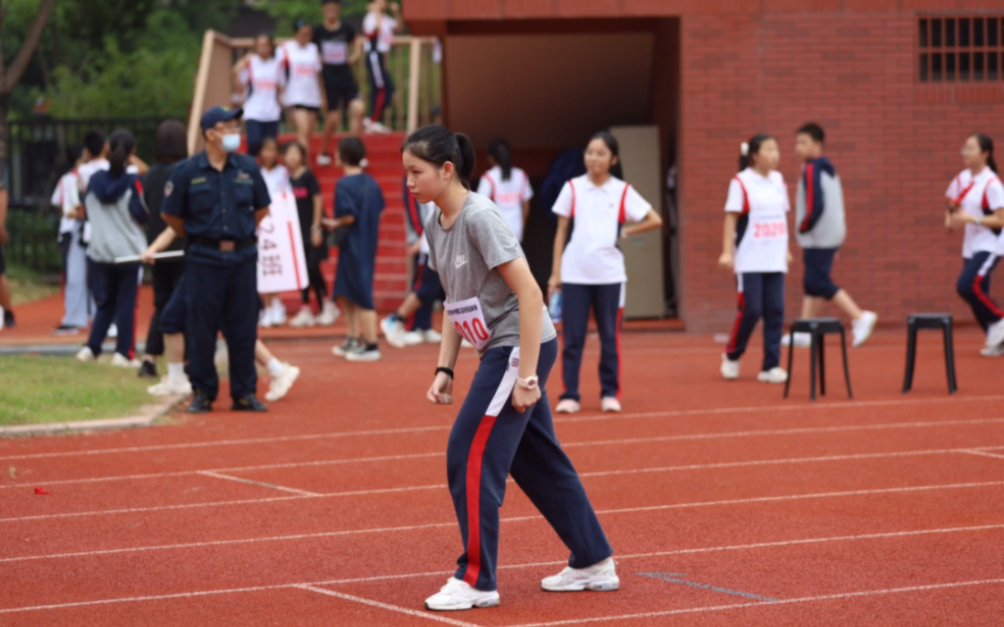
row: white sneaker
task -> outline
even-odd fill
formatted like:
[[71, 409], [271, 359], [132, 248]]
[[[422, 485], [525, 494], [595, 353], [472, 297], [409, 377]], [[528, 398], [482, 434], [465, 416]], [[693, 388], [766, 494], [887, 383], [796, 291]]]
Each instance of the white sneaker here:
[[316, 324], [323, 326], [332, 326], [338, 319], [341, 313], [340, 311], [333, 302], [329, 300], [325, 300], [322, 306], [322, 310], [315, 320]]
[[980, 355], [986, 357], [999, 357], [1004, 356], [1004, 347], [1000, 346], [995, 346], [993, 347], [983, 347], [980, 351]]
[[564, 399], [559, 401], [555, 409], [555, 413], [566, 414], [573, 414], [580, 411], [580, 403], [572, 399]]
[[779, 367], [775, 367], [768, 371], [763, 371], [758, 374], [757, 380], [761, 382], [778, 384], [786, 382], [788, 377], [787, 372], [783, 369]]
[[276, 401], [284, 397], [297, 379], [301, 372], [300, 368], [284, 363], [284, 369], [282, 374], [277, 377], [272, 378], [268, 391], [265, 396], [266, 401]]
[[96, 360], [96, 358], [92, 351], [88, 346], [85, 346], [80, 349], [76, 355], [76, 359], [82, 362], [92, 362]]
[[424, 338], [425, 342], [430, 343], [441, 343], [442, 339], [442, 335], [438, 332], [433, 329], [430, 329], [424, 332]]
[[1004, 318], [990, 325], [987, 332], [986, 347], [996, 347], [1004, 343]]
[[2, 331], [4, 327], [4, 310], [2, 306], [0, 306], [0, 331]]
[[425, 604], [426, 609], [434, 611], [449, 611], [468, 610], [474, 608], [485, 608], [498, 606], [500, 602], [500, 597], [497, 591], [486, 592], [475, 589], [464, 581], [451, 577], [439, 592], [426, 599]]
[[172, 379], [169, 375], [165, 375], [159, 384], [148, 387], [148, 393], [155, 396], [186, 395], [192, 394], [192, 388], [190, 382], [187, 378], [177, 379]]
[[601, 410], [604, 412], [618, 413], [622, 411], [622, 407], [620, 401], [615, 397], [605, 397], [601, 399]]
[[734, 380], [739, 378], [740, 374], [740, 363], [738, 360], [734, 361], [728, 359], [727, 354], [722, 354], [721, 375], [728, 380]]
[[425, 342], [425, 337], [423, 332], [419, 331], [411, 331], [403, 334], [403, 339], [405, 346], [416, 346]]
[[541, 583], [542, 590], [557, 592], [594, 591], [614, 591], [619, 589], [620, 580], [616, 573], [615, 563], [611, 557], [602, 562], [586, 568], [576, 569], [567, 566], [558, 574], [544, 578]]
[[[858, 320], [853, 321], [852, 325], [853, 341], [852, 346], [857, 347], [861, 346], [869, 339], [873, 332], [877, 322], [878, 317], [876, 313], [866, 310]], [[1004, 342], [1004, 324], [1001, 324], [1000, 333], [1000, 340]], [[1000, 322], [1004, 323], [1004, 319]]]
[[364, 118], [363, 127], [364, 125], [364, 133], [369, 134], [386, 134], [390, 132], [390, 130], [380, 122], [374, 122], [368, 118]]
[[380, 325], [387, 341], [392, 347], [399, 348], [404, 348], [406, 345], [404, 337], [405, 333], [404, 326], [400, 320], [388, 317], [381, 321]]
[[332, 165], [332, 159], [329, 155], [325, 154], [319, 154], [317, 157], [316, 162], [319, 167], [326, 167]]
[[382, 354], [378, 348], [368, 348], [364, 345], [360, 345], [359, 347], [346, 353], [345, 356], [346, 360], [352, 362], [374, 362], [382, 360]]
[[116, 352], [111, 359], [110, 365], [114, 367], [125, 368], [136, 368], [140, 366], [140, 361], [137, 359], [130, 359], [123, 355]]
[[272, 311], [272, 321], [274, 326], [281, 326], [286, 324], [287, 320], [287, 313], [285, 307], [279, 299], [275, 299], [271, 307]]
[[228, 348], [225, 342], [220, 342], [217, 346], [214, 353], [214, 364], [219, 367], [225, 366], [229, 361], [229, 355]]
[[[811, 333], [797, 332], [794, 335], [794, 343], [795, 347], [810, 347], [811, 343]], [[784, 334], [781, 342], [782, 346], [789, 346], [791, 342], [791, 334]]]
[[273, 308], [269, 307], [264, 307], [261, 312], [259, 319], [259, 326], [263, 328], [269, 328], [275, 325], [273, 313]]
[[356, 339], [347, 339], [343, 344], [332, 347], [332, 353], [336, 356], [345, 358], [349, 353], [358, 349], [359, 345], [359, 341]]
[[118, 335], [118, 329], [116, 324], [112, 323], [109, 328], [107, 335], [108, 338], [113, 339], [117, 339]]
[[303, 307], [290, 322], [290, 327], [299, 328], [313, 327], [316, 323], [315, 317], [312, 311], [307, 307]]

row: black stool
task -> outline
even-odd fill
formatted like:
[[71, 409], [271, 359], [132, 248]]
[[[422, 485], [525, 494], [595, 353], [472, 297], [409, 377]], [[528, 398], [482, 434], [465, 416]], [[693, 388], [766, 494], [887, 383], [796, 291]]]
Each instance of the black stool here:
[[917, 335], [919, 329], [941, 329], [943, 333], [945, 360], [949, 393], [954, 394], [957, 390], [957, 385], [954, 360], [953, 327], [953, 319], [951, 314], [913, 314], [908, 316], [908, 335], [906, 369], [903, 390], [904, 394], [911, 390], [915, 366]]
[[801, 319], [794, 321], [791, 327], [789, 341], [788, 368], [788, 377], [785, 385], [784, 398], [788, 397], [791, 379], [795, 337], [795, 333], [807, 333], [811, 335], [810, 354], [810, 400], [816, 400], [816, 374], [817, 362], [819, 369], [819, 380], [820, 394], [825, 396], [825, 369], [824, 338], [826, 334], [840, 334], [843, 359], [843, 365], [848, 397], [853, 398], [849, 374], [845, 331], [843, 323], [835, 318], [815, 318], [811, 319]]

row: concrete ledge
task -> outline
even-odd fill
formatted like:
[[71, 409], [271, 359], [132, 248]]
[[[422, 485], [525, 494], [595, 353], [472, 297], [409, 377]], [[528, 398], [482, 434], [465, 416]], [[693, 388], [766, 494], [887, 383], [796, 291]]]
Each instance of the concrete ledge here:
[[174, 395], [167, 397], [163, 397], [160, 402], [141, 406], [136, 414], [125, 418], [23, 425], [0, 427], [0, 437], [36, 435], [51, 435], [94, 431], [111, 430], [151, 426], [157, 420], [183, 401], [187, 396]]

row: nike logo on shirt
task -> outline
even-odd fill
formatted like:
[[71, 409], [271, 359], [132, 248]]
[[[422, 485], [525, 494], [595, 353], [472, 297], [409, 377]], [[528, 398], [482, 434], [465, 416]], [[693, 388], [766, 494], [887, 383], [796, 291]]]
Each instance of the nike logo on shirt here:
[[455, 268], [458, 269], [467, 264], [467, 259], [466, 255], [458, 255], [455, 259]]

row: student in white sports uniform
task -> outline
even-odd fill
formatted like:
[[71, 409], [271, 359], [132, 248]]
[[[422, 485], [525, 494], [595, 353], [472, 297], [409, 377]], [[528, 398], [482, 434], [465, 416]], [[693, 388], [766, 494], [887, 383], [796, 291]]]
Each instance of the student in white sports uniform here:
[[[567, 181], [551, 210], [560, 217], [555, 239], [552, 276], [549, 281], [549, 296], [560, 289], [563, 309], [563, 376], [565, 389], [556, 408], [557, 413], [574, 413], [580, 410], [579, 375], [583, 348], [587, 334], [590, 310], [594, 313], [601, 341], [600, 373], [601, 389], [601, 407], [603, 411], [620, 411], [621, 373], [620, 336], [627, 279], [624, 258], [618, 246], [620, 239], [661, 227], [662, 220], [652, 206], [621, 178], [618, 141], [609, 133], [600, 131], [591, 138], [584, 155], [587, 174]], [[570, 242], [567, 234], [574, 219]], [[639, 224], [625, 226], [628, 221]]]
[[721, 365], [722, 377], [736, 380], [739, 376], [739, 360], [745, 351], [749, 339], [761, 317], [764, 322], [764, 356], [758, 381], [773, 383], [785, 383], [788, 374], [779, 366], [781, 338], [783, 333], [785, 280], [790, 258], [787, 215], [790, 210], [788, 191], [782, 176], [776, 169], [779, 162], [779, 148], [775, 137], [759, 133], [741, 148], [740, 173], [731, 180], [725, 208], [726, 214], [722, 252], [718, 265], [735, 273], [739, 295], [739, 311]]
[[1004, 312], [989, 295], [991, 275], [1002, 253], [1000, 236], [1004, 221], [1004, 189], [998, 176], [991, 137], [976, 133], [967, 139], [961, 151], [966, 169], [954, 178], [946, 192], [948, 204], [945, 220], [946, 229], [964, 227], [965, 233], [962, 252], [964, 260], [963, 269], [957, 284], [957, 292], [970, 306], [980, 326], [987, 334], [986, 346], [981, 353], [986, 356], [999, 356], [1004, 353], [1000, 345], [1004, 342]]
[[84, 215], [80, 195], [81, 180], [77, 168], [82, 164], [81, 146], [68, 148], [68, 159], [74, 167], [60, 179], [51, 199], [51, 204], [61, 210], [61, 218], [59, 230], [59, 243], [63, 258], [64, 290], [64, 316], [59, 326], [54, 329], [55, 335], [75, 335], [88, 326], [90, 299], [87, 281], [87, 261], [86, 248], [82, 241], [84, 222]]
[[267, 34], [262, 34], [255, 39], [255, 52], [247, 55], [234, 66], [235, 87], [239, 89], [243, 98], [243, 118], [246, 125], [248, 149], [248, 154], [253, 157], [257, 157], [265, 138], [278, 136], [281, 113], [280, 96], [285, 80], [285, 72], [280, 72], [280, 63], [276, 53], [274, 40]]
[[311, 135], [316, 129], [319, 112], [326, 106], [322, 72], [323, 67], [319, 49], [313, 41], [313, 27], [304, 18], [295, 21], [295, 33], [293, 38], [282, 45], [279, 53], [280, 71], [285, 73], [285, 86], [283, 94], [283, 103], [288, 110], [288, 115], [296, 130], [298, 142], [306, 148], [309, 154]]
[[400, 14], [400, 5], [396, 2], [389, 3], [389, 7], [392, 17], [385, 14], [388, 8], [388, 0], [375, 0], [368, 5], [368, 11], [363, 23], [363, 32], [366, 39], [365, 49], [367, 72], [369, 80], [371, 107], [370, 115], [364, 121], [364, 128], [367, 133], [384, 133], [389, 131], [383, 124], [384, 114], [393, 97], [395, 86], [386, 66], [386, 56], [391, 50], [394, 34], [403, 31], [404, 24]]
[[[288, 170], [279, 160], [279, 146], [276, 139], [271, 137], [264, 140], [258, 159], [261, 173], [271, 197], [276, 198], [284, 192], [292, 192]], [[260, 326], [264, 327], [281, 326], [287, 322], [287, 312], [278, 294], [261, 294], [265, 306], [260, 315]]]
[[497, 139], [488, 144], [489, 161], [492, 167], [481, 178], [477, 193], [490, 198], [496, 205], [520, 242], [523, 240], [524, 228], [529, 212], [533, 191], [527, 174], [519, 168], [513, 167], [510, 145], [505, 140]]

